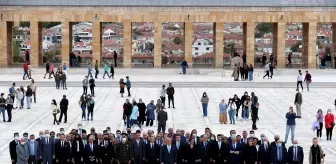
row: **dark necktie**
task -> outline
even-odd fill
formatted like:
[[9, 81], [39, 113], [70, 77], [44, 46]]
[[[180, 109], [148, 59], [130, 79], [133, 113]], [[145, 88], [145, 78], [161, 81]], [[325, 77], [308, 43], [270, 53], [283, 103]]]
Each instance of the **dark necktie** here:
[[64, 145], [64, 141], [63, 140], [61, 146], [63, 149]]
[[297, 149], [298, 148], [294, 147], [294, 161], [297, 161]]

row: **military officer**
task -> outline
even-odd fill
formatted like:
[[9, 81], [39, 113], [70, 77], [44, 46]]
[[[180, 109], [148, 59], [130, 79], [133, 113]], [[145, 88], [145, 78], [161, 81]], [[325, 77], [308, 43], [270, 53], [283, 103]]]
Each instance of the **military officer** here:
[[131, 148], [130, 150], [131, 145], [128, 141], [127, 139], [127, 135], [128, 134], [124, 133], [122, 135], [122, 142], [118, 143], [116, 150], [116, 158], [119, 164], [129, 164], [131, 161]]

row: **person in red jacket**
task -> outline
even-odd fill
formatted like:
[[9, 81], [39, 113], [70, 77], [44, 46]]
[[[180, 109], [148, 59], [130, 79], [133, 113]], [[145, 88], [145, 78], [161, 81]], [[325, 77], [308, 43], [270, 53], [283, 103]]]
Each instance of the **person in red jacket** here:
[[28, 62], [26, 61], [23, 66], [24, 71], [23, 80], [27, 79], [26, 78], [26, 76], [30, 79], [28, 72]]
[[332, 132], [334, 125], [334, 116], [331, 112], [331, 109], [329, 109], [328, 108], [327, 113], [325, 116], [325, 125], [327, 137], [327, 140], [331, 140], [332, 136]]

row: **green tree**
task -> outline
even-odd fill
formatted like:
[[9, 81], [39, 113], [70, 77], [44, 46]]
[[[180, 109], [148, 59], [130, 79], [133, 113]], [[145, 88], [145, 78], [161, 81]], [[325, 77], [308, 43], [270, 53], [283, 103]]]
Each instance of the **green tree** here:
[[262, 37], [266, 34], [272, 32], [272, 24], [270, 23], [258, 23], [256, 27], [256, 30], [255, 37], [258, 38]]
[[61, 61], [60, 56], [59, 58], [60, 52], [59, 50], [50, 50], [52, 51], [48, 51], [44, 53], [43, 60], [44, 63], [48, 62], [53, 63], [60, 63]]
[[23, 63], [24, 61], [22, 57], [20, 55], [20, 51], [21, 53], [20, 48], [20, 41], [13, 41], [13, 46], [12, 44], [13, 48], [13, 62], [16, 63]]
[[171, 30], [174, 31], [180, 29], [177, 27], [173, 26], [169, 26], [168, 25], [167, 30]]
[[20, 22], [20, 27], [30, 27], [30, 22]]
[[236, 44], [233, 42], [228, 42], [224, 43], [224, 52], [230, 54], [232, 54], [237, 51]]
[[331, 56], [331, 48], [330, 47], [326, 47], [326, 51], [325, 49], [326, 53], [326, 54], [330, 54]]
[[179, 45], [183, 43], [183, 41], [180, 37], [176, 37], [173, 39], [173, 43]]
[[61, 24], [61, 22], [42, 22], [42, 28], [46, 28], [47, 29], [55, 26]]
[[317, 45], [320, 50], [321, 48], [321, 42], [322, 41], [318, 40], [316, 41], [316, 45]]
[[294, 52], [300, 52], [300, 50], [299, 46], [302, 45], [302, 41], [298, 41], [296, 44], [291, 47], [291, 51]]

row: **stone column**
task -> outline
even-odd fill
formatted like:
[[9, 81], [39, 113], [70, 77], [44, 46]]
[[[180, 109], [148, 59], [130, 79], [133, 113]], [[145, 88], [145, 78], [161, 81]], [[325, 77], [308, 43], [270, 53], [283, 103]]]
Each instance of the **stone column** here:
[[246, 31], [244, 35], [246, 35], [246, 46], [244, 46], [246, 50], [246, 64], [254, 66], [254, 57], [255, 53], [254, 49], [255, 37], [255, 22], [246, 22], [244, 26], [245, 30]]
[[128, 21], [123, 21], [124, 31], [124, 49], [123, 60], [123, 64], [125, 68], [131, 68], [132, 52], [132, 25], [131, 21], [127, 20]]
[[223, 68], [223, 64], [224, 44], [224, 37], [223, 39], [224, 31], [224, 22], [216, 22], [215, 25], [215, 30], [214, 28], [215, 36], [215, 47], [214, 51], [215, 57], [215, 67], [218, 68]]
[[13, 31], [13, 22], [2, 22], [0, 25], [0, 47], [1, 51], [0, 60], [0, 67], [7, 67], [13, 64], [12, 60], [13, 62], [12, 53], [12, 49], [13, 35], [12, 37]]
[[42, 26], [40, 22], [36, 21], [31, 21], [30, 24], [30, 61], [32, 66], [36, 68], [43, 64], [42, 44]]
[[63, 21], [62, 23], [62, 27], [61, 31], [62, 35], [62, 49], [61, 54], [62, 64], [65, 63], [69, 66], [67, 67], [71, 66], [69, 64], [70, 61], [69, 60], [70, 53], [72, 52], [72, 23], [67, 21]]
[[286, 59], [285, 54], [285, 33], [286, 23], [284, 22], [280, 22], [276, 23], [273, 23], [272, 26], [273, 46], [272, 50], [275, 55], [276, 55], [277, 63], [277, 68], [285, 68], [285, 63]]
[[245, 21], [243, 24], [243, 53], [246, 53], [246, 45], [247, 47], [246, 43], [247, 39], [246, 40], [247, 34], [247, 24]]
[[331, 65], [333, 66], [334, 69], [335, 67], [336, 62], [335, 62], [334, 58], [336, 55], [336, 23], [332, 23], [332, 42], [331, 53], [332, 61], [333, 61]]
[[193, 33], [193, 23], [191, 22], [185, 22], [184, 25], [184, 43], [185, 41], [184, 45], [184, 49], [185, 59], [190, 67], [191, 65], [192, 67], [192, 49]]
[[162, 63], [162, 23], [160, 22], [154, 22], [154, 67], [156, 68], [160, 68]]
[[101, 52], [102, 36], [101, 31], [102, 31], [101, 27], [101, 23], [98, 21], [94, 21], [92, 25], [92, 66], [94, 66], [97, 60], [98, 61], [98, 65], [100, 68], [101, 64]]
[[308, 23], [302, 23], [303, 27], [303, 48], [302, 55], [301, 59], [303, 63], [302, 66], [304, 68], [316, 68], [316, 56], [317, 50], [316, 52], [316, 47], [317, 33], [316, 35], [317, 29], [317, 23], [315, 22], [310, 22]]

